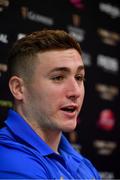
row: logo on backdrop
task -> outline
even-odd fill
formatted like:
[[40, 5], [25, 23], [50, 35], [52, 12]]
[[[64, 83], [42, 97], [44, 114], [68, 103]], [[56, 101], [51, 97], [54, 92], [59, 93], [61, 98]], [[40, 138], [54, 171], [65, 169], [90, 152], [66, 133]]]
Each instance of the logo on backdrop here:
[[28, 9], [28, 7], [24, 6], [22, 6], [21, 9], [21, 16], [25, 19], [27, 19], [35, 22], [44, 24], [49, 26], [53, 26], [54, 22], [52, 18], [48, 17], [45, 16], [37, 13]]
[[119, 18], [120, 16], [120, 9], [119, 8], [112, 5], [110, 3], [108, 4], [102, 2], [102, 3], [99, 4], [99, 9], [103, 12], [111, 16], [111, 18]]
[[19, 33], [17, 36], [17, 39], [20, 39], [26, 36], [27, 35], [23, 33]]
[[0, 12], [1, 12], [8, 7], [10, 3], [9, 0], [0, 0]]
[[98, 83], [97, 83], [95, 87], [96, 91], [100, 94], [99, 95], [102, 99], [111, 101], [115, 99], [115, 96], [116, 98], [119, 94], [119, 88], [117, 86], [109, 85]]
[[5, 64], [0, 64], [0, 77], [2, 74], [2, 72], [6, 72], [7, 70], [7, 65]]
[[84, 5], [83, 0], [69, 0], [69, 1], [75, 8], [79, 9], [83, 9], [84, 7]]
[[93, 145], [96, 149], [98, 154], [101, 155], [106, 156], [110, 156], [117, 147], [117, 143], [112, 141], [109, 141], [98, 139], [94, 141], [93, 144]]
[[99, 54], [97, 57], [97, 65], [102, 68], [104, 69], [102, 70], [104, 70], [111, 73], [117, 74], [119, 70], [119, 68], [118, 59], [116, 58], [111, 57], [103, 55], [104, 54]]
[[0, 36], [0, 42], [4, 43], [5, 44], [9, 43], [8, 42], [8, 35], [6, 34], [1, 33]]
[[81, 22], [81, 19], [80, 15], [76, 14], [72, 14], [72, 22], [75, 27], [79, 27]]
[[83, 61], [85, 65], [85, 66], [90, 67], [92, 63], [90, 62], [92, 62], [91, 59], [91, 55], [83, 51], [82, 56]]
[[84, 31], [81, 27], [80, 29], [81, 18], [80, 15], [76, 14], [72, 14], [72, 24], [67, 25], [67, 30], [69, 33], [70, 34], [79, 42], [82, 42], [85, 38], [85, 29]]
[[99, 28], [97, 32], [100, 37], [102, 42], [109, 45], [114, 46], [116, 46], [120, 41], [120, 35], [118, 33], [106, 30], [106, 29]]
[[13, 102], [8, 100], [0, 100], [0, 107], [10, 108], [13, 107]]
[[75, 26], [68, 25], [67, 27], [69, 34], [73, 36], [78, 42], [82, 42], [85, 38], [85, 31], [82, 29], [74, 27]]
[[99, 128], [105, 131], [112, 131], [114, 129], [116, 121], [115, 116], [112, 110], [110, 109], [104, 109], [106, 110], [102, 110], [99, 115], [99, 120], [98, 118], [97, 124]]
[[28, 12], [28, 7], [24, 6], [22, 6], [21, 9], [21, 14], [23, 18], [27, 18]]
[[110, 179], [108, 180], [112, 179], [111, 180], [115, 179], [114, 174], [114, 172], [106, 171], [100, 171], [100, 173], [101, 179], [105, 179], [107, 180]]

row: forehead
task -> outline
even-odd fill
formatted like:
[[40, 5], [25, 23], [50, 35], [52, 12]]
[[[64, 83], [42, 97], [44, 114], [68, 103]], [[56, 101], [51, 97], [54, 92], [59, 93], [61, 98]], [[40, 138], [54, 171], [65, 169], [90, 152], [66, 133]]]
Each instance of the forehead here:
[[[84, 66], [84, 65], [81, 57], [77, 50], [73, 49], [69, 49], [65, 50], [54, 50], [46, 52], [40, 53], [39, 52], [37, 56], [38, 58], [38, 62], [40, 63], [38, 63], [41, 68], [46, 68], [53, 69], [59, 67], [66, 67], [72, 69], [76, 69], [80, 67], [85, 67]], [[85, 68], [81, 68], [83, 69]]]

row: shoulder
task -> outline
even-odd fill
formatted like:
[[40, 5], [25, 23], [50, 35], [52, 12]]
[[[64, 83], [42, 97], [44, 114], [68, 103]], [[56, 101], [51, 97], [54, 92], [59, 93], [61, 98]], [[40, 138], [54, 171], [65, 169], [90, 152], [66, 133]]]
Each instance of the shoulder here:
[[95, 167], [91, 162], [91, 160], [90, 162], [87, 158], [83, 157], [83, 162], [88, 170], [89, 172], [90, 170], [91, 174], [93, 174], [96, 179], [101, 179], [99, 174]]
[[35, 157], [35, 152], [33, 152], [27, 148], [18, 143], [9, 142], [4, 142], [0, 141], [0, 162], [0, 177], [5, 178], [48, 178], [46, 177], [47, 173], [42, 164], [42, 157], [38, 160], [36, 156]]
[[77, 169], [77, 173], [83, 175], [83, 177], [85, 177], [89, 179], [100, 179], [99, 173], [98, 172], [92, 163], [86, 158], [80, 154], [79, 153], [76, 157], [76, 155], [71, 157], [73, 158], [77, 168], [76, 171]]
[[[64, 158], [72, 172], [73, 174], [73, 171], [76, 176], [77, 174], [77, 177], [81, 177], [82, 175], [83, 179], [85, 177], [87, 179], [100, 179], [99, 173], [97, 171], [93, 164], [86, 158], [81, 154], [77, 152], [67, 140], [64, 136], [62, 140], [61, 152]], [[70, 162], [72, 163], [69, 163]]]

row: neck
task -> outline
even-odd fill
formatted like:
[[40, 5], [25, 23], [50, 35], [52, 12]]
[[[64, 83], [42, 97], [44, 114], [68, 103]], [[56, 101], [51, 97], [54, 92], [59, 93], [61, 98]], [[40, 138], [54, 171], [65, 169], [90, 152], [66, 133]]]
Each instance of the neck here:
[[59, 131], [51, 130], [53, 129], [42, 128], [35, 122], [26, 120], [24, 117], [23, 117], [32, 128], [38, 135], [39, 136], [43, 139], [42, 140], [46, 142], [46, 145], [47, 143], [49, 147], [50, 146], [52, 150], [54, 150], [57, 154], [58, 152], [58, 148], [61, 136], [61, 132]]
[[47, 144], [52, 148], [50, 149], [53, 149], [56, 153], [60, 153], [58, 151], [59, 142], [60, 144], [61, 133], [57, 131], [44, 129], [37, 128], [35, 129], [32, 127], [35, 131], [46, 143]]
[[23, 114], [25, 113], [21, 113], [23, 112], [19, 110], [21, 109], [17, 109], [17, 111], [24, 119], [32, 128], [42, 139], [42, 140], [46, 142], [46, 145], [47, 143], [49, 147], [50, 146], [52, 150], [54, 150], [57, 154], [58, 152], [58, 148], [60, 141], [61, 135], [61, 131], [51, 129], [43, 128], [35, 121], [29, 119]]

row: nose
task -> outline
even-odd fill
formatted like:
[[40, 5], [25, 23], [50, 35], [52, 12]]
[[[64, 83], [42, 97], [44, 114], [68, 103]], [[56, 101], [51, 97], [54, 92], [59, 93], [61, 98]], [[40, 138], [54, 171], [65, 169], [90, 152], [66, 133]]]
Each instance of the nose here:
[[75, 78], [73, 80], [72, 78], [69, 82], [67, 92], [67, 98], [68, 98], [74, 101], [75, 100], [79, 98], [83, 93], [84, 96], [84, 87], [83, 82], [77, 82]]

